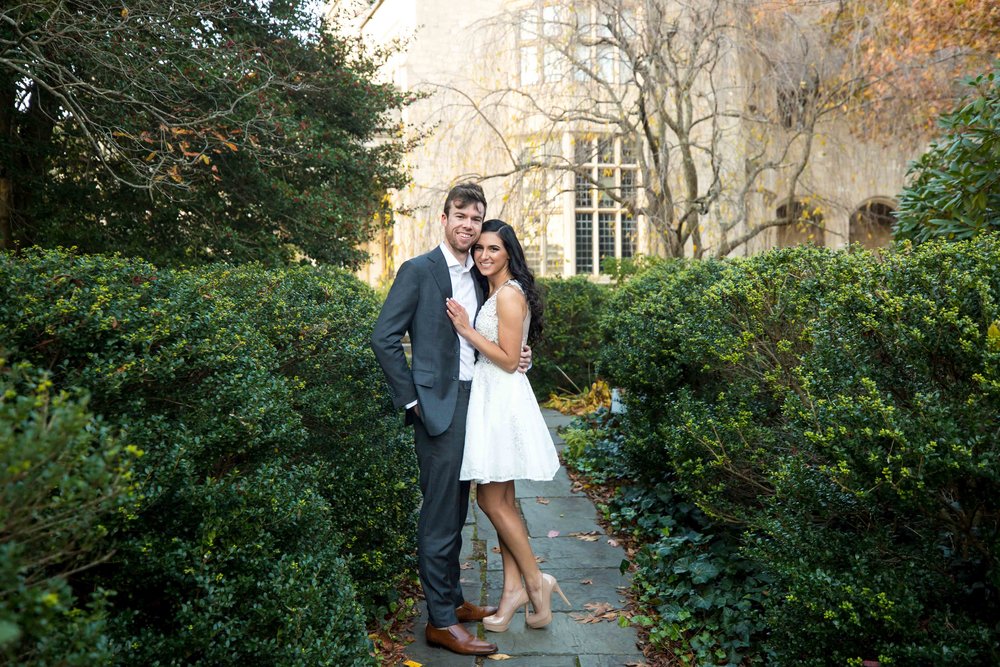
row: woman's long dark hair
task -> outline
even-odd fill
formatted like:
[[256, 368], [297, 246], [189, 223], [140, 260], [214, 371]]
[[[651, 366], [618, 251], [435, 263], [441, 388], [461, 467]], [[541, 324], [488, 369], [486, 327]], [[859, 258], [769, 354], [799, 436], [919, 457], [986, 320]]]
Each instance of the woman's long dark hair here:
[[[512, 227], [504, 221], [497, 219], [491, 219], [483, 223], [481, 231], [497, 233], [501, 239], [508, 256], [508, 267], [513, 279], [517, 281], [523, 289], [529, 308], [531, 316], [528, 334], [528, 342], [533, 345], [539, 342], [544, 325], [543, 320], [543, 306], [540, 294], [533, 275], [527, 265], [523, 250]], [[488, 291], [488, 283], [485, 278], [479, 275], [484, 288], [484, 293]]]

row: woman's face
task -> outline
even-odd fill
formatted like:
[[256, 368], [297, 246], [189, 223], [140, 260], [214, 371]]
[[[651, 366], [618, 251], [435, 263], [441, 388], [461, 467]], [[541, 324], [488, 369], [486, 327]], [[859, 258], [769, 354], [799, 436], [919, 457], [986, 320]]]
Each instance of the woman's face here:
[[483, 232], [473, 247], [473, 258], [481, 274], [486, 277], [506, 271], [509, 261], [509, 257], [503, 242], [498, 233], [494, 232]]

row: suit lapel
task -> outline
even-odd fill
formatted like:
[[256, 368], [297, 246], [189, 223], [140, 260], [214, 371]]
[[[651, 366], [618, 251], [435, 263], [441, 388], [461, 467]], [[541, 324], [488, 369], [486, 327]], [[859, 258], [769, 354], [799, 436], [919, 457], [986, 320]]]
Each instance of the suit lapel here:
[[438, 247], [428, 255], [429, 259], [432, 264], [432, 274], [440, 290], [446, 299], [453, 297], [450, 273], [442, 249]]
[[484, 297], [481, 281], [481, 276], [477, 267], [472, 268], [473, 279], [477, 301], [477, 314], [484, 301]]

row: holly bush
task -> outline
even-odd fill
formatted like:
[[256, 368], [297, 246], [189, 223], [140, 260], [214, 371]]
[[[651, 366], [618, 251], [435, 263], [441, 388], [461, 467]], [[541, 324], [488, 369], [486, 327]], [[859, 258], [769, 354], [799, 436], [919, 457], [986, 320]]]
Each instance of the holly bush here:
[[107, 535], [131, 509], [135, 487], [130, 466], [141, 452], [117, 439], [113, 429], [89, 411], [86, 392], [56, 389], [48, 374], [23, 361], [9, 365], [0, 352], [0, 536], [0, 592], [0, 656], [19, 665], [61, 664], [86, 666], [108, 662], [111, 654], [106, 628], [106, 591], [93, 590], [81, 599], [68, 583], [74, 572], [90, 569], [111, 557]]
[[134, 464], [135, 504], [126, 519], [102, 540], [102, 549], [113, 557], [67, 580], [78, 594], [114, 590], [106, 602], [106, 625], [115, 661], [121, 664], [371, 664], [364, 620], [377, 618], [395, 595], [395, 584], [410, 571], [416, 505], [414, 462], [365, 340], [376, 310], [374, 295], [348, 274], [303, 268], [266, 271], [255, 266], [166, 271], [141, 261], [55, 251], [28, 251], [22, 256], [0, 255], [0, 342], [10, 358], [51, 369], [53, 381], [90, 392], [89, 409], [122, 433], [121, 438], [144, 453]]
[[[636, 498], [665, 497], [655, 490], [668, 483], [672, 495], [652, 512], [673, 518], [673, 526], [649, 519], [643, 529], [636, 512], [620, 512], [663, 558], [639, 560], [643, 595], [659, 608], [651, 636], [677, 642], [700, 661], [735, 662], [747, 637], [754, 650], [742, 658], [776, 664], [857, 664], [866, 659], [888, 664], [991, 664], [1000, 660], [1000, 455], [1000, 272], [1000, 239], [987, 235], [962, 243], [932, 242], [879, 255], [866, 252], [840, 253], [806, 247], [721, 262], [672, 261], [631, 280], [610, 302], [598, 369], [624, 391], [627, 413], [620, 426], [621, 479], [643, 490]], [[694, 602], [677, 568], [694, 554], [713, 554], [697, 575], [743, 572], [747, 605], [704, 606], [705, 591]], [[693, 504], [708, 522], [693, 521], [683, 504]], [[709, 611], [729, 609], [714, 621]], [[695, 631], [698, 621], [711, 632]]]
[[579, 393], [588, 389], [596, 379], [594, 362], [600, 341], [600, 323], [609, 294], [608, 286], [594, 283], [582, 275], [568, 278], [543, 278], [538, 280], [545, 309], [543, 338], [533, 349], [533, 365], [529, 376], [537, 399], [545, 401], [552, 393]]

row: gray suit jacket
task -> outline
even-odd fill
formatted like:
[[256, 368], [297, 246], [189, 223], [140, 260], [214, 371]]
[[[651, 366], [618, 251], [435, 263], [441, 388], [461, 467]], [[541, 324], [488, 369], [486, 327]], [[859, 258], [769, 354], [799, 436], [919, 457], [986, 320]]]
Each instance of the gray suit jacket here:
[[[438, 248], [407, 261], [401, 265], [375, 325], [371, 340], [371, 345], [391, 387], [394, 404], [399, 409], [418, 399], [423, 423], [430, 435], [438, 436], [451, 426], [457, 399], [460, 358], [459, 337], [446, 313], [445, 299], [452, 296], [450, 272], [442, 250]], [[407, 363], [402, 344], [402, 336], [408, 332], [410, 336], [412, 367]], [[474, 280], [478, 305], [482, 303], [482, 289], [478, 280]]]

